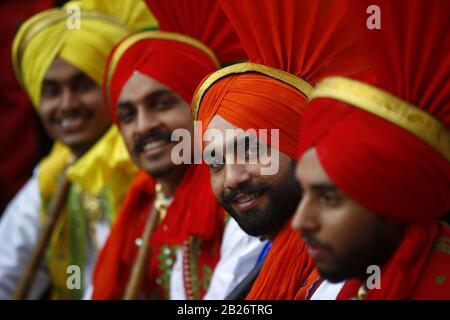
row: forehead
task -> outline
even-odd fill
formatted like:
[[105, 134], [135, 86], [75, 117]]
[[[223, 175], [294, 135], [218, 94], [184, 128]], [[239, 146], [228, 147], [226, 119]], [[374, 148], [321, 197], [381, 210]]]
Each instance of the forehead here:
[[125, 84], [122, 89], [119, 97], [119, 101], [136, 101], [141, 99], [150, 94], [160, 90], [173, 91], [172, 90], [155, 79], [148, 76], [137, 71], [135, 71]]
[[212, 144], [217, 147], [222, 144], [224, 144], [230, 141], [234, 141], [234, 136], [229, 133], [241, 128], [234, 125], [219, 115], [215, 115], [210, 122], [205, 132], [205, 136], [215, 136], [220, 135], [221, 139], [212, 139], [212, 141], [205, 140], [205, 146]]
[[305, 152], [299, 161], [296, 168], [296, 174], [302, 184], [307, 185], [313, 184], [317, 184], [332, 183], [331, 179], [330, 179], [322, 165], [318, 157], [316, 148], [311, 148]]
[[216, 130], [225, 133], [227, 129], [240, 129], [219, 115], [215, 115], [210, 122], [205, 133], [209, 131]]
[[68, 78], [70, 78], [76, 75], [82, 74], [84, 73], [68, 62], [63, 59], [58, 57], [53, 61], [48, 70], [45, 76], [46, 81], [47, 80], [64, 80]]

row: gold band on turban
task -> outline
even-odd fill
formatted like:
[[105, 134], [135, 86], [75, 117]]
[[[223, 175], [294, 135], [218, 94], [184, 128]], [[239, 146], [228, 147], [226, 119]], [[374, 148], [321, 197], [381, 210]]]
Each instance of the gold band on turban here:
[[347, 103], [371, 113], [392, 123], [408, 131], [429, 145], [442, 155], [446, 160], [450, 162], [450, 132], [446, 126], [437, 119], [427, 112], [386, 91], [359, 81], [348, 78], [335, 76], [326, 78], [317, 84], [310, 99], [323, 98], [332, 98]]

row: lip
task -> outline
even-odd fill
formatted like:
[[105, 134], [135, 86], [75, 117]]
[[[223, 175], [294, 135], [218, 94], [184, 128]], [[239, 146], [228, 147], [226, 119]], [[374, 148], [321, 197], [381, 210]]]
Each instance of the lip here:
[[323, 258], [324, 253], [324, 249], [320, 246], [316, 244], [312, 244], [308, 243], [307, 245], [307, 249], [308, 255], [316, 261], [317, 261]]
[[160, 144], [147, 150], [145, 150], [145, 144], [141, 151], [141, 155], [146, 158], [152, 158], [161, 154], [162, 154], [170, 143], [170, 141], [164, 140], [161, 140], [152, 142], [159, 142]]
[[56, 124], [60, 132], [64, 134], [72, 134], [77, 133], [84, 130], [87, 127], [90, 117], [86, 116], [78, 116], [74, 117], [64, 117], [56, 121]]
[[247, 210], [254, 208], [258, 205], [261, 200], [263, 195], [266, 192], [263, 192], [259, 194], [246, 201], [242, 202], [239, 202], [235, 200], [231, 202], [234, 208], [241, 212]]

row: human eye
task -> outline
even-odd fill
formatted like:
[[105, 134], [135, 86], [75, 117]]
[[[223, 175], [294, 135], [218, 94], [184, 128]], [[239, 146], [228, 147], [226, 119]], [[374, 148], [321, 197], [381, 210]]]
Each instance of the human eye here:
[[179, 99], [176, 97], [170, 94], [165, 94], [160, 97], [154, 102], [151, 104], [154, 106], [152, 106], [154, 110], [165, 110], [171, 108], [179, 103]]
[[217, 171], [221, 169], [219, 168], [222, 168], [224, 164], [223, 158], [219, 153], [214, 150], [211, 153], [211, 155], [209, 157], [205, 158], [205, 162], [206, 162], [211, 171]]
[[319, 194], [319, 196], [320, 200], [323, 205], [332, 206], [338, 205], [339, 204], [341, 200], [341, 196], [335, 191], [324, 191]]
[[60, 86], [56, 83], [52, 82], [46, 82], [48, 83], [44, 83], [42, 89], [42, 97], [45, 98], [52, 98], [56, 97], [60, 94], [61, 90]]
[[121, 107], [123, 108], [118, 108], [117, 115], [117, 119], [120, 124], [123, 124], [131, 122], [133, 120], [135, 112], [134, 112], [132, 108], [128, 107]]
[[81, 76], [75, 80], [74, 87], [74, 91], [82, 93], [83, 92], [87, 92], [97, 87], [97, 84], [92, 80], [86, 76]]

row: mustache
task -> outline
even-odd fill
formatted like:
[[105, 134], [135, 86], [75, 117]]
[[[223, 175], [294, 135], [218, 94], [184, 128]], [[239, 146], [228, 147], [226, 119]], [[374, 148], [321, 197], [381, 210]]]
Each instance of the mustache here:
[[306, 230], [302, 231], [301, 232], [302, 238], [303, 238], [305, 242], [309, 245], [313, 245], [329, 251], [331, 250], [330, 246], [314, 238], [314, 237], [310, 231]]
[[229, 190], [225, 192], [223, 196], [219, 199], [222, 204], [229, 204], [234, 201], [239, 194], [251, 195], [260, 194], [264, 192], [270, 188], [272, 184], [263, 182], [258, 183], [252, 182], [248, 182], [250, 183], [247, 183], [241, 187], [234, 189]]
[[154, 141], [163, 140], [170, 142], [172, 133], [170, 130], [158, 129], [154, 129], [148, 133], [138, 136], [134, 142], [133, 151], [136, 155], [143, 151], [143, 146], [150, 141]]

